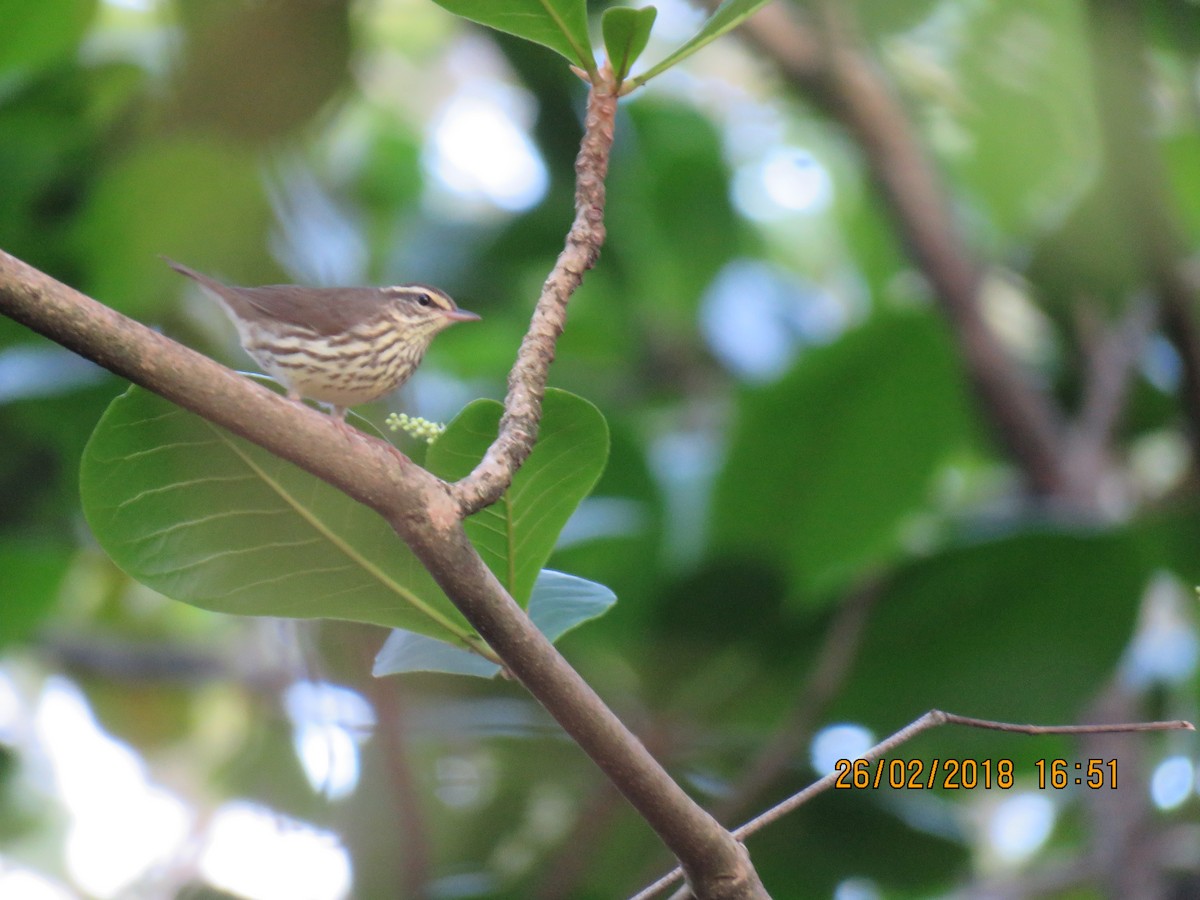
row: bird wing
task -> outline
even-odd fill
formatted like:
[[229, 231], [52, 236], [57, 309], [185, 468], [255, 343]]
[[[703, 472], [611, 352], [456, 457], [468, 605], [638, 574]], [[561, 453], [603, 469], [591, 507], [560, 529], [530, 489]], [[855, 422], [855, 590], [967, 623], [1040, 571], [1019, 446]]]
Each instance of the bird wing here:
[[289, 285], [272, 285], [260, 287], [235, 289], [240, 300], [253, 307], [261, 314], [279, 321], [303, 326], [323, 335], [342, 334], [372, 317], [378, 312], [382, 299], [378, 291], [371, 288], [305, 288]]
[[378, 308], [382, 298], [377, 290], [369, 288], [306, 288], [290, 285], [275, 285], [259, 287], [240, 287], [227, 285], [173, 260], [163, 257], [169, 266], [195, 281], [236, 316], [244, 319], [265, 318], [306, 327], [325, 335], [342, 333], [371, 316]]

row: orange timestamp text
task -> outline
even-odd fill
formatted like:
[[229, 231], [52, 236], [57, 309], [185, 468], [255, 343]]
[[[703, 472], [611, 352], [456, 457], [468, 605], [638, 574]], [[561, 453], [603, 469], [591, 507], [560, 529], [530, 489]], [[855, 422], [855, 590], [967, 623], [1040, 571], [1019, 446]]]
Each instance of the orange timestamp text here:
[[[968, 790], [993, 788], [1005, 790], [1015, 787], [1017, 767], [1012, 759], [937, 758], [927, 759], [859, 759], [840, 759], [835, 764], [835, 789], [866, 789], [870, 788]], [[1075, 763], [1064, 759], [1040, 759], [1033, 762], [1038, 789], [1060, 790], [1073, 785], [1095, 789], [1117, 787], [1117, 760], [1091, 759]]]

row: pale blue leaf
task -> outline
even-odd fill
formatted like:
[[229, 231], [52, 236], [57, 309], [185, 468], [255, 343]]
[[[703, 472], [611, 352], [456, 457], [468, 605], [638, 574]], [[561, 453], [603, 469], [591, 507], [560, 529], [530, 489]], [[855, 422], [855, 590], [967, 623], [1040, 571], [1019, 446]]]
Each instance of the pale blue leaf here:
[[[529, 615], [536, 627], [552, 642], [580, 624], [604, 614], [616, 601], [616, 595], [605, 586], [578, 577], [543, 568], [535, 582], [529, 606]], [[414, 672], [438, 672], [491, 678], [500, 671], [498, 666], [475, 654], [430, 637], [397, 629], [392, 631], [376, 658], [372, 672], [376, 677]]]
[[414, 672], [438, 672], [491, 678], [500, 671], [500, 667], [478, 655], [436, 639], [400, 629], [394, 629], [375, 658], [372, 674], [376, 677]]
[[615, 604], [617, 597], [611, 590], [603, 585], [575, 576], [543, 568], [537, 579], [529, 604], [529, 615], [534, 623], [552, 642], [583, 622], [599, 617]]

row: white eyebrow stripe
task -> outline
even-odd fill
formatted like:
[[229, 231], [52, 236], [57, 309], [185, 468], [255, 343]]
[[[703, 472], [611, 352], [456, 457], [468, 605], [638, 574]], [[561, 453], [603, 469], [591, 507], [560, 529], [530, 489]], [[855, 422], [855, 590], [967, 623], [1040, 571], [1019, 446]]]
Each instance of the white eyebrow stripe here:
[[379, 289], [387, 295], [398, 299], [407, 298], [416, 299], [422, 294], [428, 296], [433, 303], [440, 308], [447, 311], [456, 311], [458, 308], [456, 304], [450, 297], [440, 290], [424, 284], [406, 284], [386, 287]]

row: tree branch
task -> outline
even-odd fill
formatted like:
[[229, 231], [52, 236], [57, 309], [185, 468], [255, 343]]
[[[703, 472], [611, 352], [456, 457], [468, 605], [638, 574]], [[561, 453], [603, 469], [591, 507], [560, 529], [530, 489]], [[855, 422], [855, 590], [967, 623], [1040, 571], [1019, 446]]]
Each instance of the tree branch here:
[[867, 164], [902, 238], [952, 325], [972, 385], [995, 426], [996, 433], [1037, 494], [1069, 496], [1074, 488], [1061, 442], [1063, 427], [1061, 414], [1046, 394], [1038, 389], [1001, 345], [984, 318], [979, 301], [983, 273], [964, 243], [935, 171], [900, 104], [868, 57], [843, 42], [844, 29], [834, 27], [822, 38], [796, 20], [788, 8], [775, 3], [745, 22], [741, 32], [764, 50], [796, 88], [850, 132], [866, 157]]
[[[928, 730], [948, 724], [1027, 735], [1084, 735], [1152, 732], [1174, 730], [1196, 731], [1193, 724], [1183, 720], [1087, 725], [1041, 725], [1010, 723], [974, 718], [933, 709], [858, 756], [855, 761], [868, 763], [882, 760], [888, 753]], [[799, 792], [735, 829], [732, 833], [741, 840], [764, 828], [803, 805], [816, 796], [831, 788], [848, 774], [843, 769], [837, 768]], [[650, 900], [679, 880], [683, 872], [677, 868], [638, 893], [632, 900]]]
[[617, 105], [616, 87], [610, 82], [611, 71], [606, 62], [599, 81], [590, 91], [584, 134], [576, 163], [576, 215], [563, 249], [543, 287], [529, 328], [523, 340], [509, 378], [509, 385], [498, 435], [477, 467], [453, 486], [452, 492], [464, 517], [496, 502], [512, 482], [513, 476], [529, 454], [536, 439], [549, 368], [554, 358], [556, 343], [565, 326], [568, 300], [581, 283], [584, 273], [597, 262], [605, 234], [604, 224], [605, 184]]
[[112, 310], [0, 251], [0, 312], [126, 378], [301, 467], [382, 515], [425, 565], [455, 605], [516, 676], [607, 775], [680, 860], [699, 897], [765, 897], [745, 850], [680, 788], [537, 629], [483, 563], [462, 529], [459, 506], [446, 484], [399, 455], [388, 443], [338, 427], [331, 417], [289, 401], [246, 378]]

